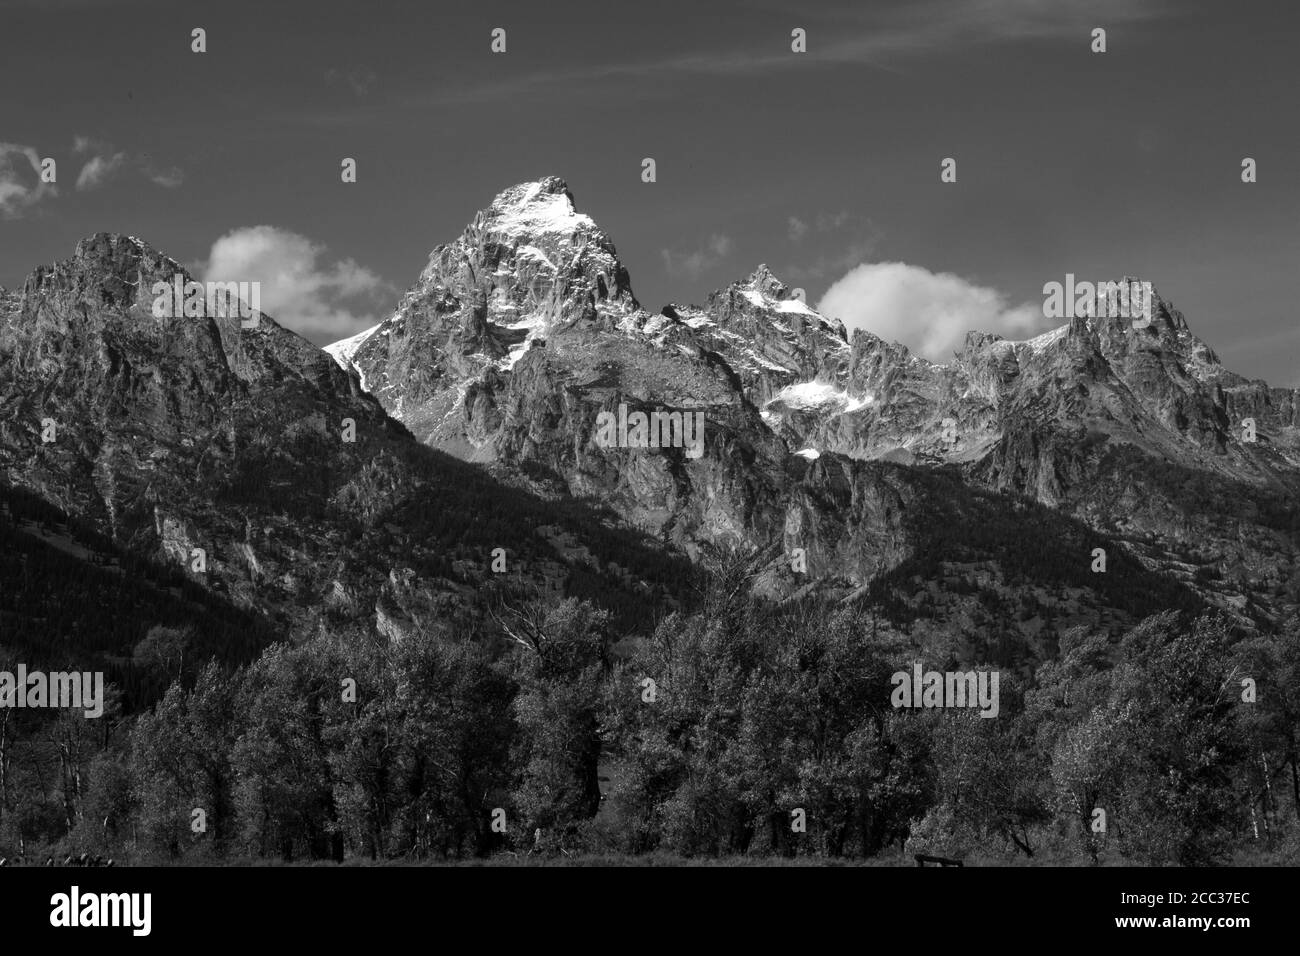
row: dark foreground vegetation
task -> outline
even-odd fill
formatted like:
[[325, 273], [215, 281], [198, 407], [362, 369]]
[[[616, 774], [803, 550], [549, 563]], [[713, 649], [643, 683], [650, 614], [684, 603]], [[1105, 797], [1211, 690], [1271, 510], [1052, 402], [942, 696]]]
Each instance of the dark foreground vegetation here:
[[[1061, 638], [1058, 656], [1024, 673], [1003, 671], [996, 719], [957, 709], [908, 710], [891, 707], [891, 675], [925, 654], [869, 608], [821, 604], [768, 605], [751, 601], [743, 562], [717, 567], [692, 614], [671, 616], [631, 651], [617, 654], [608, 613], [578, 601], [502, 610], [492, 631], [502, 640], [417, 640], [364, 647], [323, 636], [295, 647], [276, 643], [242, 667], [191, 653], [196, 632], [168, 624], [153, 628], [132, 657], [142, 684], [171, 685], [154, 704], [131, 711], [117, 694], [98, 721], [72, 711], [0, 710], [0, 857], [34, 863], [87, 853], [128, 863], [488, 861], [495, 863], [836, 862], [910, 863], [914, 852], [964, 858], [968, 863], [1185, 864], [1300, 862], [1300, 631], [1293, 620], [1277, 637], [1242, 636], [1219, 617], [1168, 612], [1148, 617], [1118, 639], [1078, 627]], [[963, 662], [926, 659], [925, 669], [957, 670]]]

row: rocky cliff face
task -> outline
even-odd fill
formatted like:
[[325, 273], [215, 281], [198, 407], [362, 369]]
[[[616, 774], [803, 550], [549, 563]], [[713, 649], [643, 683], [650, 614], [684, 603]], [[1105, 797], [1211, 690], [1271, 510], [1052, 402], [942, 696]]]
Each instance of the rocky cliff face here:
[[576, 212], [565, 182], [553, 177], [505, 191], [487, 209], [479, 213], [455, 242], [434, 249], [427, 265], [392, 317], [381, 325], [330, 349], [363, 374], [365, 385], [390, 412], [402, 420], [418, 438], [472, 460], [491, 460], [499, 416], [492, 398], [526, 353], [560, 333], [615, 329], [637, 310], [626, 271], [618, 261], [613, 245], [589, 217]]
[[[92, 523], [123, 546], [188, 571], [203, 584], [273, 618], [286, 633], [306, 633], [317, 627], [376, 629], [390, 636], [453, 625], [492, 592], [563, 593], [570, 579], [599, 569], [616, 600], [672, 603], [661, 587], [647, 583], [651, 566], [672, 579], [671, 563], [629, 536], [607, 532], [596, 517], [563, 513], [496, 483], [476, 469], [422, 445], [328, 355], [263, 314], [254, 328], [242, 328], [239, 316], [154, 316], [153, 283], [190, 279], [180, 265], [134, 238], [101, 233], [79, 243], [71, 260], [35, 270], [20, 293], [0, 296], [0, 464], [7, 480]], [[491, 570], [494, 549], [502, 549], [505, 567]]]
[[[1136, 460], [1182, 469], [1226, 493], [1293, 501], [1300, 491], [1300, 434], [1297, 392], [1246, 381], [1226, 370], [1168, 301], [1154, 295], [1148, 328], [1112, 315], [1081, 319], [1022, 343], [974, 331], [950, 362], [938, 365], [816, 313], [765, 268], [711, 296], [703, 307], [668, 305], [655, 315], [640, 309], [607, 235], [576, 210], [566, 185], [553, 177], [502, 192], [454, 244], [436, 249], [428, 267], [389, 320], [330, 351], [395, 415], [432, 446], [492, 467], [546, 494], [598, 498], [640, 527], [693, 553], [707, 543], [773, 549], [773, 581], [795, 547], [807, 550], [818, 575], [858, 589], [914, 552], [900, 510], [925, 500], [906, 470], [886, 473], [862, 465], [878, 461], [917, 468], [956, 467], [972, 487], [1021, 495], [1081, 518], [1096, 531], [1129, 540], [1151, 568], [1173, 573], [1212, 601], [1244, 613], [1282, 614], [1294, 597], [1296, 530], [1276, 514], [1266, 522], [1200, 516], [1172, 485], [1115, 494]], [[599, 440], [598, 421], [622, 406], [632, 411], [698, 411], [704, 415], [706, 440], [698, 458], [677, 449], [610, 447]], [[1254, 442], [1241, 422], [1254, 419]]]
[[[1081, 319], [1023, 343], [975, 332], [950, 362], [937, 365], [817, 313], [764, 267], [696, 305], [642, 310], [608, 236], [576, 209], [565, 183], [553, 178], [505, 190], [453, 243], [439, 248], [389, 320], [322, 352], [265, 316], [248, 329], [235, 317], [155, 317], [152, 284], [188, 278], [177, 263], [132, 237], [99, 234], [80, 243], [71, 259], [33, 272], [21, 291], [0, 291], [0, 466], [6, 479], [93, 523], [122, 546], [186, 568], [201, 549], [207, 564], [195, 579], [292, 634], [327, 628], [396, 639], [477, 619], [502, 593], [597, 596], [643, 624], [684, 592], [691, 570], [680, 558], [731, 545], [756, 554], [761, 591], [781, 599], [812, 592], [868, 598], [899, 619], [933, 619], [968, 642], [1016, 632], [1047, 654], [1062, 625], [1113, 625], [1162, 607], [1215, 604], [1251, 626], [1267, 627], [1300, 605], [1300, 399], [1229, 373], [1171, 304], [1157, 297], [1150, 328], [1108, 318]], [[1092, 570], [1096, 548], [1108, 552], [1108, 570]]]

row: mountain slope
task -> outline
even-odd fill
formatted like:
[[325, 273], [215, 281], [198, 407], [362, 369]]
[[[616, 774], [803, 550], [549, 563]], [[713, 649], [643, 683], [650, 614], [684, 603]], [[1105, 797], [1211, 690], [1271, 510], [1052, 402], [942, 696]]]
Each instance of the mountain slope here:
[[[1296, 573], [1296, 534], [1253, 520], [1194, 515], [1167, 482], [1144, 483], [1132, 461], [1184, 469], [1233, 492], [1281, 501], [1300, 496], [1300, 390], [1272, 389], [1229, 372], [1171, 304], [1154, 294], [1148, 328], [1114, 316], [1083, 318], [1022, 343], [975, 331], [948, 363], [935, 364], [811, 309], [764, 267], [696, 306], [668, 305], [655, 315], [639, 308], [608, 235], [578, 211], [563, 181], [552, 177], [500, 193], [455, 242], [435, 249], [429, 265], [391, 318], [332, 352], [425, 442], [551, 496], [600, 500], [640, 527], [693, 553], [715, 544], [808, 551], [814, 577], [836, 578], [850, 591], [905, 559], [914, 545], [882, 509], [864, 526], [844, 511], [836, 482], [847, 481], [852, 505], [891, 496], [877, 472], [835, 459], [896, 462], [923, 468], [952, 464], [975, 486], [1030, 498], [1078, 517], [1099, 533], [1130, 541], [1150, 569], [1174, 574], [1215, 604], [1260, 621], [1275, 619], [1297, 600], [1288, 583]], [[600, 440], [598, 421], [626, 411], [702, 413], [706, 424], [703, 452], [609, 446]]]
[[[72, 259], [34, 272], [21, 292], [0, 299], [0, 464], [7, 480], [97, 528], [119, 545], [183, 570], [236, 605], [266, 614], [286, 636], [328, 625], [400, 636], [424, 629], [452, 629], [504, 594], [594, 591], [635, 620], [670, 604], [688, 576], [684, 563], [588, 508], [541, 503], [419, 443], [325, 353], [263, 315], [255, 328], [241, 328], [238, 318], [153, 316], [152, 284], [190, 278], [177, 263], [130, 237], [101, 234], [79, 243]], [[491, 569], [496, 548], [506, 552], [503, 573]], [[202, 549], [206, 569], [196, 572], [196, 549]]]

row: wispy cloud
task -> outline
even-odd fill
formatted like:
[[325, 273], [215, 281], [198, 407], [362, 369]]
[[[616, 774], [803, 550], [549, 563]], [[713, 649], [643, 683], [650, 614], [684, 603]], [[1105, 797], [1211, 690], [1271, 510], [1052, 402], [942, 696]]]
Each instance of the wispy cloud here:
[[177, 167], [163, 168], [157, 167], [147, 155], [134, 155], [115, 149], [110, 143], [90, 137], [78, 135], [74, 138], [73, 155], [89, 155], [78, 175], [76, 185], [77, 191], [85, 191], [101, 187], [123, 169], [132, 168], [155, 184], [169, 189], [178, 187], [184, 180], [183, 172]]
[[121, 152], [105, 156], [95, 155], [82, 167], [76, 182], [76, 189], [82, 191], [95, 188], [101, 185], [117, 171], [121, 168], [126, 159], [126, 154]]
[[18, 219], [29, 209], [46, 197], [58, 195], [56, 185], [40, 182], [41, 158], [35, 148], [30, 146], [0, 142], [0, 219]]
[[[846, 210], [833, 212], [821, 212], [806, 218], [793, 215], [787, 219], [787, 234], [792, 242], [803, 246], [805, 258], [786, 267], [782, 273], [795, 281], [807, 281], [842, 275], [845, 271], [864, 262], [875, 253], [884, 233], [870, 220], [859, 217]], [[812, 258], [808, 257], [807, 252], [814, 246], [824, 250]]]
[[721, 263], [732, 251], [734, 247], [733, 241], [729, 236], [721, 234], [713, 234], [698, 248], [687, 251], [676, 251], [664, 248], [661, 252], [667, 273], [672, 276], [684, 276], [695, 278]]
[[337, 68], [329, 68], [324, 75], [325, 80], [328, 85], [335, 85], [342, 84], [348, 86], [356, 96], [361, 97], [366, 95], [378, 82], [378, 74], [369, 69], [357, 68], [345, 70]]
[[741, 77], [787, 70], [853, 66], [898, 72], [913, 58], [1001, 43], [1070, 40], [1085, 44], [1093, 27], [1103, 25], [1109, 28], [1166, 17], [1174, 11], [1171, 0], [909, 0], [887, 4], [845, 8], [820, 29], [815, 25], [816, 10], [807, 11], [808, 53], [791, 54], [787, 43], [686, 52], [674, 57], [594, 63], [563, 69], [549, 69], [484, 83], [460, 82], [410, 96], [407, 102], [434, 105], [491, 101], [549, 87], [581, 87], [621, 79], [669, 78], [688, 75]]
[[153, 183], [164, 188], [171, 189], [179, 187], [183, 182], [185, 174], [177, 167], [171, 167], [164, 169], [156, 168], [146, 160], [142, 169], [145, 174]]
[[794, 215], [790, 216], [788, 220], [788, 235], [792, 242], [799, 242], [812, 232], [821, 233], [827, 233], [834, 232], [843, 228], [853, 220], [854, 216], [847, 209], [834, 213], [819, 213], [807, 221]]

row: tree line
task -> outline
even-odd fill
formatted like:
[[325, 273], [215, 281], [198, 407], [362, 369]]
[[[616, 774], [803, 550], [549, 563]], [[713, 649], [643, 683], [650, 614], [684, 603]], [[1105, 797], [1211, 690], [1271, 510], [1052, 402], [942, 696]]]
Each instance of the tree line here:
[[[891, 707], [891, 677], [920, 655], [907, 633], [868, 606], [810, 601], [774, 605], [751, 597], [749, 570], [739, 562], [714, 568], [694, 610], [670, 615], [626, 653], [607, 611], [577, 599], [496, 610], [493, 633], [505, 640], [433, 637], [365, 643], [322, 635], [294, 646], [278, 642], [239, 668], [193, 654], [184, 628], [154, 628], [135, 650], [135, 664], [171, 684], [154, 706], [133, 714], [112, 701], [101, 720], [0, 709], [0, 856], [89, 853], [130, 861], [456, 860], [505, 854], [633, 859], [646, 856], [888, 858], [922, 851], [983, 861], [1185, 864], [1296, 860], [1300, 837], [1300, 643], [1295, 620], [1273, 637], [1238, 633], [1221, 616], [1168, 611], [1149, 616], [1117, 638], [1080, 627], [1063, 635], [1058, 655], [1025, 674], [1004, 672], [997, 718], [960, 710]], [[961, 669], [957, 660], [925, 660], [926, 670]]]

